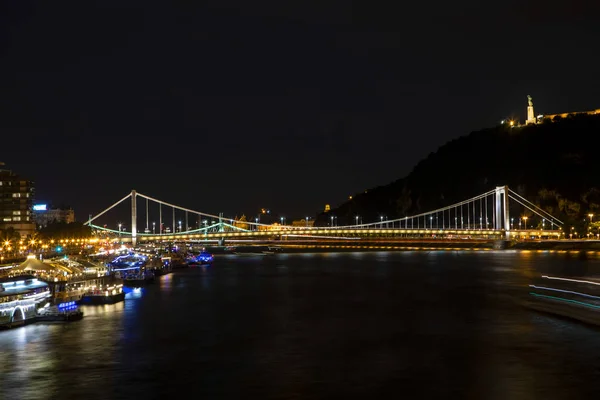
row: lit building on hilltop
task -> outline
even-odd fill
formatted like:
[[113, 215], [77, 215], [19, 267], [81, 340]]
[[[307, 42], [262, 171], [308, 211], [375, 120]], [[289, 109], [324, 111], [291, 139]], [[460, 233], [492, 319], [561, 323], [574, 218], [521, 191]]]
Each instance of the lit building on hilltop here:
[[12, 228], [22, 236], [32, 235], [35, 231], [35, 224], [32, 217], [32, 207], [34, 191], [34, 185], [32, 181], [27, 180], [7, 169], [3, 169], [4, 163], [0, 163], [0, 229], [4, 230]]
[[577, 112], [572, 112], [556, 114], [544, 115], [543, 118], [546, 118], [551, 120], [555, 118], [556, 117], [565, 118], [569, 115], [577, 115], [581, 114], [594, 115], [600, 115], [600, 109], [594, 109], [596, 110]]
[[45, 204], [37, 204], [33, 206], [33, 218], [39, 229], [40, 228], [45, 227], [52, 223], [56, 222], [69, 223], [75, 222], [74, 210], [70, 208], [50, 208]]
[[314, 226], [315, 221], [314, 220], [309, 218], [310, 217], [306, 217], [305, 219], [296, 220], [292, 221], [292, 226], [295, 227], [310, 227]]

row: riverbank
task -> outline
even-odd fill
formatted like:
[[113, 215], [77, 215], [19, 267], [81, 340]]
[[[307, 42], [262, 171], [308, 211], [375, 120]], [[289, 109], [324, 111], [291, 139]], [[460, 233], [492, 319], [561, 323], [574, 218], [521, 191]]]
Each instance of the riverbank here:
[[[429, 240], [407, 240], [397, 241], [371, 240], [327, 242], [322, 243], [316, 242], [287, 243], [277, 242], [270, 243], [270, 247], [277, 249], [276, 253], [330, 252], [377, 251], [430, 251], [434, 250], [461, 251], [473, 250], [478, 251], [500, 250], [543, 251], [569, 251], [600, 252], [600, 241], [547, 240], [541, 241], [517, 241], [495, 240]], [[207, 251], [216, 254], [232, 254], [231, 247], [207, 246]], [[255, 246], [238, 246], [246, 252], [252, 252], [252, 249], [267, 249], [267, 245]]]
[[[539, 240], [517, 241], [475, 239], [461, 240], [432, 239], [392, 240], [380, 240], [319, 241], [273, 241], [266, 244], [252, 245], [247, 244], [236, 246], [235, 244], [224, 246], [197, 245], [197, 249], [204, 248], [211, 254], [234, 254], [235, 250], [250, 253], [264, 251], [270, 253], [342, 252], [369, 251], [436, 251], [499, 250], [577, 252], [600, 252], [600, 241], [596, 240]], [[6, 275], [10, 267], [16, 264], [6, 262], [0, 265], [0, 276]]]
[[525, 241], [512, 243], [508, 248], [518, 250], [563, 250], [567, 251], [572, 250], [600, 251], [600, 241], [596, 240], [545, 240], [543, 241]]

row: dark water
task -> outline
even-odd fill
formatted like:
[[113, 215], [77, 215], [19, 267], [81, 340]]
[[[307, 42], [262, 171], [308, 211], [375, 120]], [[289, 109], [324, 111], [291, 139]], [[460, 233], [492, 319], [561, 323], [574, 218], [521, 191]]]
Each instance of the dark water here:
[[568, 255], [500, 252], [385, 252], [371, 253], [278, 255], [273, 257], [219, 258], [212, 268], [181, 270], [161, 278], [158, 283], [118, 305], [84, 307], [85, 320], [65, 325], [32, 325], [10, 331], [0, 331], [0, 399], [143, 399], [166, 398], [258, 398], [262, 399], [363, 398], [582, 399], [600, 393], [600, 329], [527, 311], [516, 302], [531, 279], [548, 272], [558, 275], [600, 276], [600, 261], [596, 257], [586, 260]]

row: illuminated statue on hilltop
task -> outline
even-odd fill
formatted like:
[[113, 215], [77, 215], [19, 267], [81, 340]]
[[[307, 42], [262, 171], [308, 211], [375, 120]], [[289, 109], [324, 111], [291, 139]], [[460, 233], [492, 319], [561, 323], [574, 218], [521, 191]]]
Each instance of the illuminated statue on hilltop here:
[[535, 118], [534, 113], [532, 97], [529, 95], [527, 95], [528, 102], [527, 113], [527, 117], [526, 124], [534, 124], [537, 122]]

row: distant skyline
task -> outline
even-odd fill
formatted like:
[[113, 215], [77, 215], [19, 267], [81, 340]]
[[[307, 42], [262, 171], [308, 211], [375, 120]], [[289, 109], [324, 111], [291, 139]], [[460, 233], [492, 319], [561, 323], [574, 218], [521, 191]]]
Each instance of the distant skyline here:
[[415, 164], [449, 140], [495, 124], [512, 115], [524, 122], [528, 95], [532, 96], [536, 114], [582, 111], [600, 108], [600, 54], [595, 50], [600, 34], [596, 16], [600, 9], [598, 4], [563, 4], [544, 1], [517, 1], [410, 3], [387, 7], [339, 1], [304, 2], [250, 2], [221, 0], [193, 3], [107, 1], [95, 3], [8, 2], [0, 7], [0, 69], [4, 82], [0, 95], [0, 159], [9, 168], [35, 181], [39, 201], [72, 205], [79, 221], [104, 209], [132, 189], [192, 209], [231, 216], [256, 213], [263, 207], [290, 216], [314, 215], [330, 203], [333, 208], [357, 192], [391, 182], [408, 174]]

